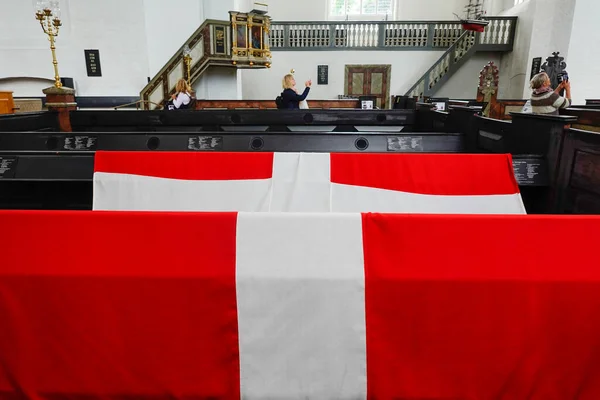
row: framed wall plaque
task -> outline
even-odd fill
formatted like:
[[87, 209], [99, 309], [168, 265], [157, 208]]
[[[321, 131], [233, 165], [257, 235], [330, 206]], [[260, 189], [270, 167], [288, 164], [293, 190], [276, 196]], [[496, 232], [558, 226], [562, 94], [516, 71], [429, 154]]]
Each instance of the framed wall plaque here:
[[84, 50], [86, 63], [87, 75], [91, 77], [102, 77], [99, 50]]
[[531, 74], [530, 79], [531, 79], [541, 71], [542, 59], [541, 57], [536, 57], [538, 58], [533, 58], [532, 65]]
[[318, 75], [317, 73], [318, 79], [318, 85], [327, 85], [328, 83], [328, 65], [318, 65]]
[[214, 46], [216, 55], [217, 54], [226, 54], [226, 48], [225, 39], [226, 41], [225, 27], [223, 26], [215, 26], [215, 39]]

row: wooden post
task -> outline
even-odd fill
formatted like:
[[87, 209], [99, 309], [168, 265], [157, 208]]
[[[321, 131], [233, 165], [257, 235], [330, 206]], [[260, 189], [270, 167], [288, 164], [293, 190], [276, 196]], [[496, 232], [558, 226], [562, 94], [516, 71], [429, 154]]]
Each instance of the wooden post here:
[[71, 88], [63, 87], [58, 88], [53, 86], [43, 90], [43, 92], [46, 96], [46, 105], [49, 111], [54, 111], [58, 113], [59, 128], [61, 132], [72, 132], [70, 117], [70, 111], [73, 111], [77, 109], [77, 105], [75, 101], [75, 90]]

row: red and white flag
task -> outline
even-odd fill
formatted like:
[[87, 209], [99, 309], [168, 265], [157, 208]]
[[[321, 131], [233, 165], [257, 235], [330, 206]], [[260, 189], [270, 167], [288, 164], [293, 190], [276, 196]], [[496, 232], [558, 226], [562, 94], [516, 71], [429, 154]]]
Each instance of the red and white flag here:
[[600, 231], [600, 218], [591, 217], [381, 215], [377, 214], [67, 212], [0, 212], [4, 232], [0, 270], [0, 399], [13, 399], [355, 399], [600, 399], [600, 359], [597, 355], [600, 335], [600, 271], [595, 253], [597, 236], [568, 234]]
[[142, 152], [97, 152], [94, 179], [94, 210], [169, 211], [328, 212], [368, 212], [466, 214], [524, 214], [525, 210], [514, 175], [510, 155], [436, 154], [374, 154], [284, 153], [198, 153]]

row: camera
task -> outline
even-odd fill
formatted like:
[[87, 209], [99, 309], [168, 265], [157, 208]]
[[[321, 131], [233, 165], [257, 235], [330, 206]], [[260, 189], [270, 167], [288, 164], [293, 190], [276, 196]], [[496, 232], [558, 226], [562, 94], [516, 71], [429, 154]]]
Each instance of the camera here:
[[563, 82], [564, 81], [568, 81], [569, 79], [568, 73], [565, 70], [557, 75], [557, 79], [559, 84]]

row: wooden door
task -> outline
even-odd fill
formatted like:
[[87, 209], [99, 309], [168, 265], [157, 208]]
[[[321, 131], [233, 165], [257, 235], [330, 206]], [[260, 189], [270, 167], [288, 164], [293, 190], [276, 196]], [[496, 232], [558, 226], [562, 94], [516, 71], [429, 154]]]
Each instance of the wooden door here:
[[390, 83], [391, 65], [346, 65], [345, 72], [345, 95], [352, 96], [359, 96], [363, 95], [374, 96], [377, 98], [377, 107], [384, 109], [389, 108], [390, 90]]

